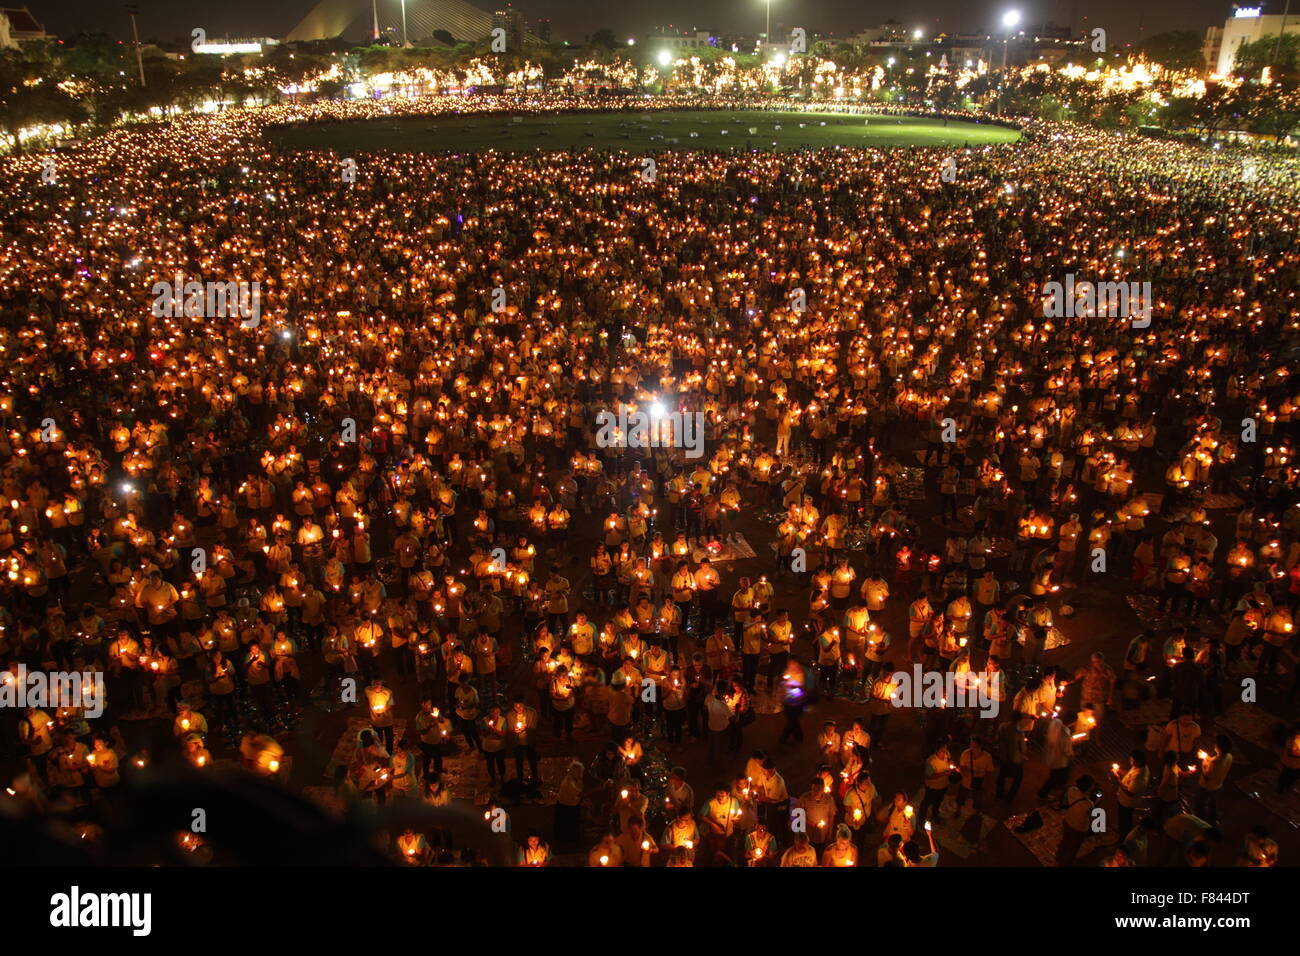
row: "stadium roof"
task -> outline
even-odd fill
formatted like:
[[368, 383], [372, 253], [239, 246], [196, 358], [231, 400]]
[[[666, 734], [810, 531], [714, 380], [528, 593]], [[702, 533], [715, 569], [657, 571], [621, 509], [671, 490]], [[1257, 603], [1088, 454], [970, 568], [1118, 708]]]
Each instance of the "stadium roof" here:
[[[407, 35], [412, 41], [429, 37], [437, 30], [446, 30], [458, 41], [477, 41], [489, 35], [493, 25], [492, 15], [462, 0], [406, 0]], [[372, 0], [321, 0], [286, 37], [287, 41], [306, 41], [340, 36], [359, 21], [363, 21], [366, 34], [370, 32], [372, 21]], [[380, 30], [401, 29], [401, 9], [397, 0], [381, 0], [377, 6]]]

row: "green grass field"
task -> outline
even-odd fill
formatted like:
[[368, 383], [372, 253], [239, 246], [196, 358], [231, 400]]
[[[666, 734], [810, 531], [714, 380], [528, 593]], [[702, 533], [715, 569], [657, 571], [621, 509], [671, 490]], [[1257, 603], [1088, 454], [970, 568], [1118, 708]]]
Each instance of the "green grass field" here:
[[333, 150], [343, 153], [383, 150], [442, 152], [564, 150], [575, 148], [617, 149], [640, 152], [667, 149], [732, 149], [737, 148], [790, 149], [829, 147], [972, 146], [1016, 141], [1020, 133], [1000, 126], [907, 117], [855, 116], [833, 113], [787, 113], [752, 111], [666, 111], [641, 113], [633, 112], [467, 116], [440, 118], [412, 117], [297, 126], [276, 130], [273, 138], [292, 148]]

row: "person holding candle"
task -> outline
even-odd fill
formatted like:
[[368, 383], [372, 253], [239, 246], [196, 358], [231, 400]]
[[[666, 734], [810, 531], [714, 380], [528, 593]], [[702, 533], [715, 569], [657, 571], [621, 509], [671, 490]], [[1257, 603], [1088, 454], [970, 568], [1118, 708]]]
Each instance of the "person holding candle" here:
[[790, 798], [784, 777], [779, 772], [774, 761], [769, 757], [765, 757], [758, 772], [753, 779], [752, 786], [758, 808], [758, 819], [766, 824], [768, 830], [775, 830], [778, 826], [783, 828], [787, 826]]
[[1045, 718], [1046, 723], [1041, 754], [1042, 759], [1048, 770], [1048, 776], [1036, 795], [1040, 801], [1046, 801], [1054, 791], [1065, 786], [1067, 782], [1069, 770], [1074, 758], [1073, 736], [1053, 710], [1052, 715]]
[[452, 741], [453, 726], [451, 720], [435, 706], [432, 698], [426, 698], [421, 701], [420, 709], [414, 718], [414, 728], [419, 740], [425, 774], [438, 777], [442, 775], [444, 757], [451, 752], [454, 745]]
[[905, 867], [934, 867], [938, 865], [939, 859], [939, 853], [934, 841], [932, 830], [928, 823], [924, 826], [930, 853], [922, 855], [920, 851], [920, 846], [914, 841], [908, 841], [903, 844], [902, 851]]
[[560, 574], [561, 567], [557, 564], [551, 567], [550, 572], [544, 584], [544, 589], [547, 595], [547, 612], [551, 629], [557, 634], [562, 634], [566, 631], [569, 608], [568, 596], [570, 589], [569, 581]]
[[1127, 768], [1121, 770], [1119, 764], [1112, 764], [1111, 771], [1114, 778], [1119, 824], [1117, 842], [1122, 842], [1127, 834], [1132, 831], [1135, 811], [1145, 805], [1147, 790], [1149, 786], [1149, 772], [1147, 766], [1147, 755], [1144, 750], [1138, 749], [1130, 753]]
[[236, 721], [234, 699], [234, 667], [224, 656], [220, 650], [213, 650], [209, 657], [207, 672], [207, 692], [215, 710], [214, 718], [220, 728], [229, 729]]
[[984, 792], [984, 781], [993, 771], [993, 759], [985, 749], [982, 740], [976, 736], [972, 736], [968, 748], [959, 755], [957, 765], [961, 778], [956, 803], [957, 812], [961, 814], [968, 796], [972, 799], [972, 810], [977, 814], [982, 811]]
[[835, 797], [821, 779], [814, 779], [808, 791], [794, 802], [794, 811], [802, 811], [804, 823], [810, 841], [819, 854], [831, 839], [834, 832], [837, 813]]
[[596, 845], [588, 854], [588, 866], [597, 867], [620, 867], [624, 865], [624, 851], [613, 833], [607, 831]]
[[94, 786], [102, 792], [115, 787], [120, 781], [118, 755], [104, 738], [96, 736], [93, 740], [92, 747], [86, 759], [92, 774]]
[[[714, 861], [721, 857], [729, 856], [738, 821], [742, 813], [741, 805], [732, 794], [726, 784], [720, 782], [714, 789], [714, 796], [704, 805], [701, 816], [706, 828], [707, 860]], [[680, 810], [681, 806], [676, 806], [675, 810]]]
[[850, 828], [844, 824], [840, 824], [836, 829], [835, 838], [822, 854], [822, 867], [853, 867], [858, 865], [859, 855], [858, 847], [853, 842]]
[[488, 769], [490, 785], [494, 786], [505, 779], [505, 757], [504, 752], [510, 731], [507, 718], [499, 704], [492, 703], [486, 714], [479, 723], [480, 735], [482, 743], [481, 751]]
[[[537, 711], [527, 705], [523, 695], [516, 695], [509, 710], [506, 715], [508, 728], [511, 735], [517, 780], [538, 780], [539, 755], [534, 742], [534, 736], [538, 721]], [[528, 764], [529, 775], [525, 778], [524, 769], [525, 760]]]
[[660, 852], [658, 845], [645, 828], [643, 819], [634, 815], [628, 819], [627, 824], [616, 837], [616, 842], [622, 853], [623, 865], [631, 867], [650, 867], [652, 857]]
[[1283, 648], [1289, 647], [1295, 635], [1291, 609], [1287, 605], [1278, 603], [1264, 619], [1264, 637], [1259, 658], [1258, 674], [1270, 678], [1277, 672]]
[[1218, 797], [1233, 763], [1232, 742], [1228, 736], [1220, 734], [1215, 737], [1215, 742], [1210, 752], [1198, 751], [1197, 757], [1201, 761], [1197, 780], [1198, 786], [1194, 804], [1196, 815], [1212, 824], [1217, 824], [1219, 815], [1218, 806]]
[[693, 865], [701, 840], [699, 829], [695, 819], [689, 810], [683, 809], [668, 822], [660, 843], [671, 850], [685, 851]]
[[549, 845], [543, 841], [537, 831], [529, 831], [524, 845], [520, 851], [520, 866], [535, 867], [549, 866], [551, 862], [551, 854]]
[[392, 770], [391, 791], [395, 799], [415, 799], [419, 796], [421, 760], [416, 751], [415, 740], [407, 734], [402, 739], [399, 746], [392, 754]]
[[397, 849], [399, 857], [405, 865], [414, 866], [428, 866], [432, 857], [432, 849], [424, 835], [415, 832], [413, 828], [407, 827], [397, 839]]
[[925, 788], [924, 798], [919, 809], [919, 820], [923, 823], [929, 821], [932, 815], [935, 822], [939, 820], [941, 806], [947, 794], [952, 778], [957, 775], [957, 768], [953, 765], [946, 739], [941, 741], [926, 760], [924, 784]]
[[370, 712], [370, 725], [375, 731], [380, 741], [391, 751], [393, 744], [395, 699], [392, 691], [386, 687], [382, 679], [376, 678], [366, 687], [365, 692]]
[[468, 680], [462, 680], [456, 687], [454, 695], [454, 706], [455, 722], [466, 743], [478, 751], [483, 750], [478, 728], [478, 722], [481, 710], [481, 698], [476, 688]]

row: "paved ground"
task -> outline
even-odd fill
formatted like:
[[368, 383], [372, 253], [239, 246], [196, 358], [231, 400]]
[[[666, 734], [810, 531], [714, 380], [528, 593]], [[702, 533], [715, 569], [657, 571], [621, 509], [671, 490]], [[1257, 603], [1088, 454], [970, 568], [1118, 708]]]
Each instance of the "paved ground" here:
[[[1255, 823], [1266, 824], [1280, 843], [1284, 862], [1300, 853], [1300, 838], [1291, 820], [1300, 820], [1300, 808], [1292, 801], [1274, 802], [1260, 790], [1276, 777], [1277, 758], [1265, 735], [1270, 717], [1289, 714], [1284, 698], [1291, 675], [1262, 681], [1259, 705], [1229, 709], [1223, 725], [1234, 732], [1238, 761], [1220, 800], [1226, 841], [1214, 862], [1231, 866], [1243, 835]], [[1107, 575], [1089, 575], [1081, 586], [1060, 592], [1053, 604], [1070, 603], [1076, 613], [1057, 622], [1069, 641], [1046, 654], [1045, 663], [1073, 670], [1099, 649], [1117, 664], [1129, 639], [1154, 610], [1150, 599], [1130, 600], [1126, 562], [1114, 562]], [[690, 744], [665, 756], [669, 763], [684, 765], [698, 798], [706, 798], [712, 785], [741, 769], [746, 755], [759, 748], [774, 756], [792, 794], [804, 792], [819, 761], [813, 740], [822, 720], [835, 719], [843, 729], [866, 708], [847, 699], [818, 701], [804, 717], [807, 740], [802, 746], [779, 746], [782, 718], [776, 713], [761, 714], [746, 731], [742, 752], [719, 773], [707, 765], [705, 744]], [[1034, 794], [1046, 775], [1041, 765], [1031, 760], [1018, 798], [1012, 805], [988, 797], [978, 831], [973, 820], [939, 826], [944, 865], [1034, 865], [1036, 855], [1003, 824], [1007, 817], [1019, 818], [1039, 806]], [[320, 795], [332, 790], [334, 752], [362, 708], [337, 708], [329, 713], [307, 706], [301, 721], [280, 737], [293, 759], [291, 785]], [[914, 794], [920, 786], [922, 762], [934, 738], [945, 729], [937, 714], [902, 709], [892, 717], [883, 748], [873, 747], [873, 777], [882, 795], [901, 789]], [[1163, 705], [1154, 704], [1126, 720], [1113, 710], [1075, 768], [1104, 780], [1107, 767], [1144, 741], [1146, 721], [1164, 717]], [[729, 593], [741, 575], [772, 574], [769, 541], [773, 527], [758, 517], [759, 508], [745, 507], [737, 525], [759, 556], [722, 566], [724, 592]], [[558, 746], [544, 727], [540, 742], [544, 777], [554, 783], [571, 754], [590, 763], [605, 736], [580, 732], [575, 745]], [[454, 793], [482, 801], [486, 796], [482, 759], [468, 753], [448, 764]], [[565, 573], [581, 592], [598, 518], [585, 525], [576, 516]], [[131, 747], [148, 746], [160, 755], [175, 747], [165, 722], [129, 721], [123, 726]], [[384, 677], [397, 690], [397, 717], [408, 720], [417, 708], [419, 693], [413, 681], [399, 678], [391, 655], [380, 658]], [[931, 516], [922, 525], [926, 545], [938, 548], [944, 539], [934, 473], [927, 477], [927, 501], [912, 513]], [[548, 835], [553, 811], [545, 802], [512, 808], [515, 833], [535, 827]], [[884, 615], [886, 629], [905, 647], [907, 598], [897, 588]], [[781, 583], [773, 606], [787, 606], [801, 623], [807, 606], [807, 589], [788, 579]], [[509, 682], [513, 690], [528, 688], [527, 664], [517, 651]], [[1211, 512], [1220, 541], [1230, 541], [1231, 510]], [[303, 687], [316, 687], [321, 675], [315, 662], [303, 654]], [[234, 756], [214, 734], [210, 741], [216, 757]], [[502, 637], [518, 645], [519, 625], [512, 621]], [[796, 651], [809, 656], [809, 635], [801, 631]], [[1065, 714], [1078, 707], [1077, 689], [1065, 697]], [[384, 558], [387, 541], [375, 540], [375, 559]], [[868, 557], [855, 552], [853, 563], [862, 572]], [[594, 844], [598, 830], [591, 822], [586, 831]], [[1218, 619], [1204, 624], [1207, 630], [1222, 629]], [[693, 642], [683, 639], [682, 650], [689, 654]], [[1242, 790], [1260, 792], [1266, 804]], [[580, 597], [572, 610], [590, 606]]]
[[[1046, 654], [1046, 663], [1071, 669], [1084, 663], [1093, 650], [1101, 650], [1117, 663], [1140, 620], [1128, 603], [1124, 570], [1111, 568], [1111, 575], [1093, 576], [1082, 586], [1062, 593], [1076, 610], [1073, 617], [1058, 619], [1069, 643]], [[1021, 792], [1013, 805], [987, 800], [984, 811], [990, 818], [977, 851], [970, 845], [973, 831], [969, 820], [962, 840], [941, 827], [939, 841], [952, 851], [944, 854], [944, 865], [1033, 864], [1036, 857], [1000, 822], [1010, 815], [1020, 816], [1039, 805], [1035, 793], [1046, 775], [1041, 765], [1031, 760]], [[792, 793], [802, 792], [820, 760], [811, 741], [822, 720], [836, 719], [843, 728], [866, 708], [846, 700], [823, 700], [811, 708], [803, 721], [810, 741], [801, 746], [783, 747], [776, 742], [783, 722], [779, 715], [762, 715], [747, 729], [742, 754], [726, 766], [727, 775], [739, 771], [748, 752], [758, 748], [774, 755]], [[933, 714], [902, 710], [892, 719], [883, 752], [876, 752], [872, 774], [881, 793], [888, 794], [899, 788], [914, 793], [920, 782], [920, 768], [930, 741], [943, 730]], [[1224, 791], [1222, 812], [1228, 847], [1236, 847], [1250, 825], [1263, 821], [1286, 847], [1300, 849], [1294, 828], [1231, 785]], [[1114, 711], [1079, 764], [1103, 779], [1107, 767], [1145, 740], [1145, 721], [1139, 718], [1125, 724]], [[670, 762], [683, 764], [698, 795], [726, 777], [708, 768], [702, 743], [666, 755]], [[1277, 765], [1273, 752], [1238, 735], [1238, 778], [1249, 770]], [[516, 828], [549, 829], [551, 808], [525, 805], [514, 810]], [[760, 557], [734, 563], [724, 569], [724, 584], [733, 584], [741, 574], [771, 573], [770, 563]], [[761, 544], [771, 533], [770, 526], [759, 521], [750, 509], [740, 526], [761, 556], [768, 552]], [[906, 635], [906, 598], [892, 597], [884, 619], [892, 635]], [[1279, 715], [1287, 712], [1281, 701], [1282, 682], [1266, 682], [1258, 709]], [[778, 593], [799, 620], [803, 619], [807, 591], [786, 581]], [[325, 752], [340, 729], [338, 716], [320, 721], [318, 742]], [[598, 751], [601, 737], [582, 734], [573, 752], [588, 762]], [[577, 581], [588, 552], [580, 536], [574, 553], [580, 557], [566, 571]], [[298, 782], [307, 785], [319, 762], [305, 758], [298, 767]], [[404, 687], [398, 692], [407, 709], [414, 706], [415, 690]], [[570, 752], [544, 738], [543, 756]], [[1067, 710], [1078, 706], [1077, 691], [1066, 699]], [[941, 543], [942, 530], [932, 523], [929, 533]], [[515, 685], [521, 686], [522, 661], [515, 668]], [[1165, 714], [1159, 705], [1142, 717]], [[809, 651], [808, 636], [800, 640], [800, 650]], [[860, 568], [866, 558], [860, 553], [853, 562]], [[1217, 512], [1215, 517], [1222, 520], [1229, 512]], [[475, 755], [471, 761], [481, 768], [481, 760]], [[1217, 862], [1229, 863], [1231, 853]]]

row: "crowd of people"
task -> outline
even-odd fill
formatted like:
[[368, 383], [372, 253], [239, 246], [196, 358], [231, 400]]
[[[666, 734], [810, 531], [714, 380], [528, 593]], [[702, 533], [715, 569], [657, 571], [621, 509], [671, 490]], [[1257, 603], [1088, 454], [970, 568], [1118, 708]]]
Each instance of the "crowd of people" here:
[[[1272, 866], [1280, 856], [1271, 811], [1239, 794], [1238, 833], [1219, 818], [1241, 746], [1217, 723], [1237, 701], [1284, 715], [1252, 755], [1284, 799], [1300, 777], [1293, 611], [1300, 588], [1294, 381], [1297, 179], [1289, 159], [1238, 159], [1194, 147], [1030, 122], [1020, 143], [971, 149], [661, 152], [653, 183], [627, 153], [366, 154], [345, 182], [336, 156], [279, 148], [264, 133], [274, 123], [355, 118], [377, 108], [321, 104], [242, 111], [115, 131], [57, 157], [57, 181], [43, 181], [36, 158], [7, 161], [0, 246], [0, 482], [0, 661], [8, 684], [29, 670], [104, 672], [107, 706], [6, 708], [0, 746], [12, 799], [37, 819], [61, 819], [93, 843], [123, 778], [149, 765], [216, 773], [231, 763], [301, 789], [330, 782], [297, 733], [306, 712], [334, 718], [344, 740], [332, 791], [345, 807], [472, 800], [521, 865], [935, 866], [947, 858], [939, 828], [1018, 813], [1020, 834], [1056, 819], [1055, 863]], [[1043, 285], [1069, 276], [1085, 281], [1150, 281], [1156, 295], [1149, 326], [1089, 306], [1045, 318]], [[916, 665], [992, 695], [994, 715], [954, 703], [899, 706], [897, 676]], [[413, 865], [473, 862], [454, 829], [394, 831], [393, 857]], [[598, 442], [598, 413], [648, 412], [663, 448]], [[260, 322], [212, 306], [211, 282], [258, 283]], [[703, 455], [694, 458], [662, 421], [675, 413], [704, 416]], [[201, 283], [177, 315], [151, 309], [158, 281]], [[1132, 741], [1126, 764], [1096, 765], [1102, 739]], [[1151, 710], [1156, 729], [1130, 729], [1124, 713]], [[185, 832], [184, 850], [212, 855], [203, 836]], [[994, 862], [980, 833], [973, 861]]]

